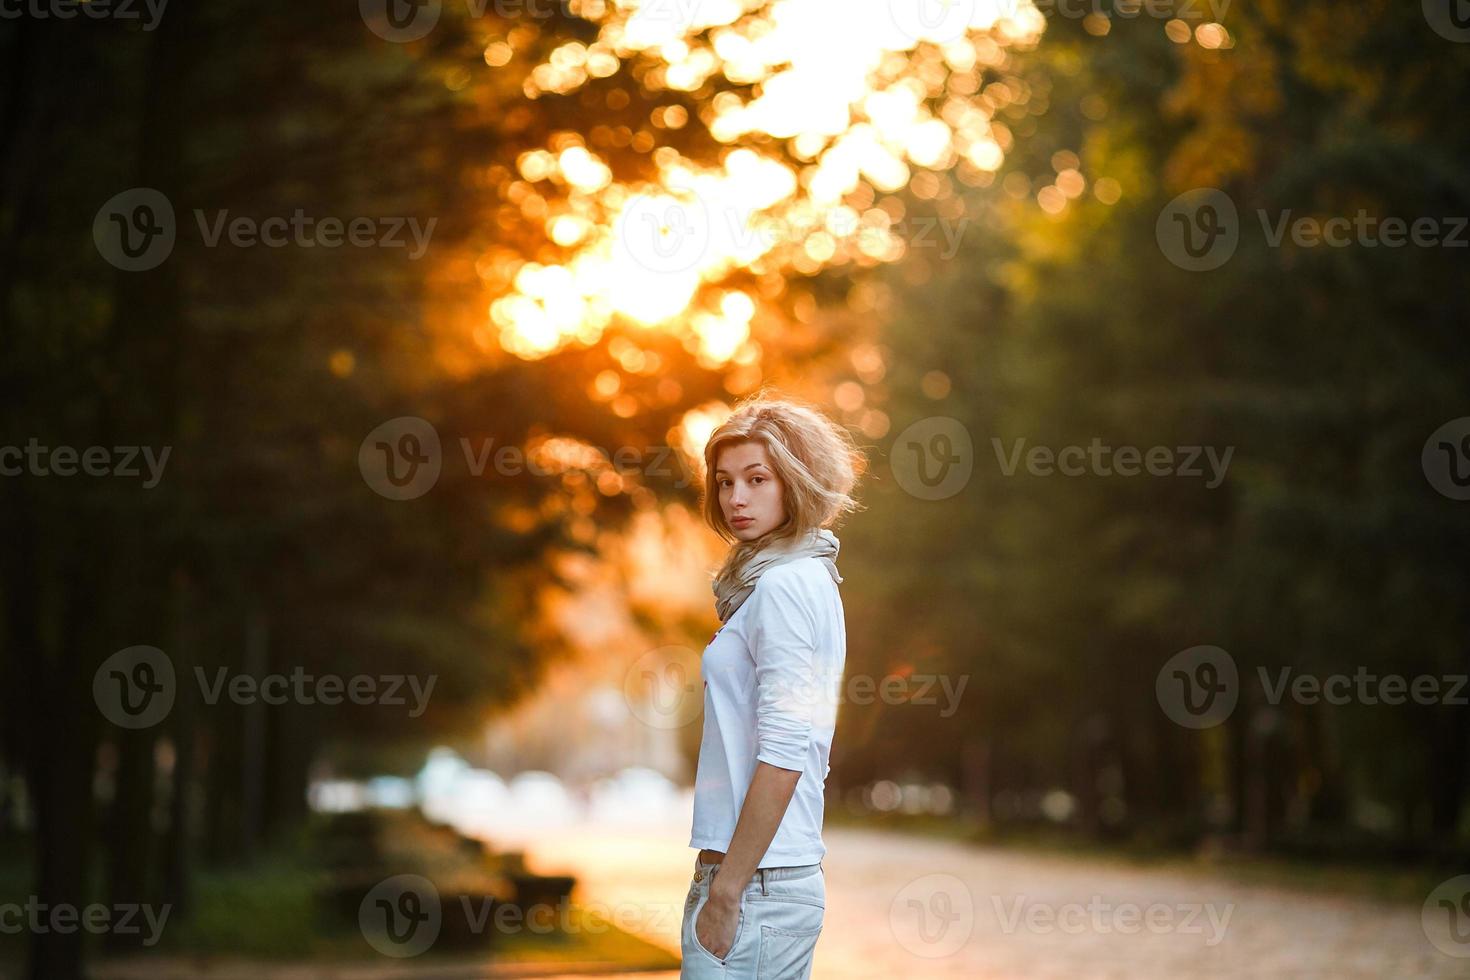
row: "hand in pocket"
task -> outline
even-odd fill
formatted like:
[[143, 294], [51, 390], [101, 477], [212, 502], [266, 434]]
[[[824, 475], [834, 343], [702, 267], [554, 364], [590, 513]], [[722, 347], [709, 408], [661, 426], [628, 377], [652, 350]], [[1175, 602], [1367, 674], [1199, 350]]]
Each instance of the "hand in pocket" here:
[[722, 960], [727, 956], [733, 944], [738, 926], [740, 909], [738, 902], [730, 902], [711, 897], [702, 907], [694, 923], [695, 939], [707, 952]]

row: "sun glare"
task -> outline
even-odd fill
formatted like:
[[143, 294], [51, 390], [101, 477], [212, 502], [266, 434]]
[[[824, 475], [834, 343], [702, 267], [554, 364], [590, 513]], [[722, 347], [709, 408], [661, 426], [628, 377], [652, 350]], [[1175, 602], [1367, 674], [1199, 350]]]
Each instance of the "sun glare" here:
[[[717, 366], [748, 354], [756, 303], [745, 293], [718, 290], [722, 281], [739, 270], [812, 274], [826, 267], [896, 261], [907, 249], [893, 234], [894, 209], [873, 207], [875, 196], [901, 192], [921, 173], [967, 167], [973, 176], [1000, 167], [1009, 135], [993, 118], [1009, 92], [981, 84], [982, 72], [1004, 68], [1008, 46], [1036, 41], [1045, 23], [1034, 7], [1014, 0], [846, 0], [836, 18], [831, 0], [646, 0], [620, 3], [582, 5], [601, 27], [595, 42], [561, 46], [527, 78], [528, 92], [569, 92], [623, 60], [640, 57], [653, 65], [639, 80], [653, 90], [695, 91], [716, 73], [753, 89], [748, 101], [728, 91], [711, 101], [704, 118], [716, 140], [733, 145], [716, 167], [699, 167], [668, 146], [655, 148], [659, 179], [643, 186], [618, 183], [607, 163], [582, 144], [522, 154], [513, 200], [524, 214], [543, 215], [546, 239], [572, 252], [563, 266], [526, 262], [488, 312], [505, 350], [524, 358], [543, 357], [572, 342], [592, 343], [617, 317], [671, 331], [706, 365]], [[779, 159], [738, 144], [745, 138], [789, 140], [790, 156]]]

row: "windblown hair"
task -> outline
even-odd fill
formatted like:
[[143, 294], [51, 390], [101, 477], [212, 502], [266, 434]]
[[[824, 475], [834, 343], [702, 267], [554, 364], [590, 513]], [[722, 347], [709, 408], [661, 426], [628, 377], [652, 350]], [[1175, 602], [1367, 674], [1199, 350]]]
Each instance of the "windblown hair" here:
[[[705, 447], [702, 512], [705, 520], [725, 541], [738, 542], [728, 554], [717, 576], [718, 581], [734, 576], [746, 560], [768, 544], [833, 525], [845, 514], [862, 509], [852, 492], [867, 467], [867, 458], [847, 430], [817, 410], [786, 397], [775, 397], [763, 390], [737, 405], [731, 416], [713, 432]], [[760, 537], [747, 542], [740, 542], [722, 511], [715, 472], [720, 452], [727, 446], [756, 441], [766, 446], [772, 467], [781, 482], [787, 521]]]

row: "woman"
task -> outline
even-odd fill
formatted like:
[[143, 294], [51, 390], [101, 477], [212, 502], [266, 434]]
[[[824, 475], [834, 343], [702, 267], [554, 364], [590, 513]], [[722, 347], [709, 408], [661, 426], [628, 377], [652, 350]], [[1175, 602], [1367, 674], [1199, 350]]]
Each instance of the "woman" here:
[[700, 848], [684, 910], [681, 977], [759, 978], [773, 980], [808, 977], [825, 910], [822, 827], [825, 783], [845, 655], [845, 628], [836, 563], [839, 541], [826, 526], [858, 507], [851, 493], [866, 461], [847, 432], [820, 413], [802, 405], [761, 395], [741, 405], [712, 435], [705, 449], [704, 517], [732, 547], [713, 585], [721, 625], [703, 655], [704, 725], [696, 779], [691, 847]]

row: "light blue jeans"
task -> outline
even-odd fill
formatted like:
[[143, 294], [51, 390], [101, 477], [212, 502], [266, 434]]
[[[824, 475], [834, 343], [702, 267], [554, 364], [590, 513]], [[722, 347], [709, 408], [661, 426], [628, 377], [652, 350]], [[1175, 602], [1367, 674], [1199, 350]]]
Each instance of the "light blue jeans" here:
[[809, 980], [815, 946], [822, 928], [825, 909], [825, 880], [821, 864], [757, 869], [741, 895], [738, 923], [732, 946], [723, 959], [717, 958], [699, 943], [694, 926], [709, 896], [711, 881], [722, 865], [703, 863], [696, 854], [694, 877], [684, 906], [681, 940], [682, 951], [681, 980]]

